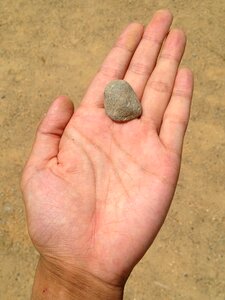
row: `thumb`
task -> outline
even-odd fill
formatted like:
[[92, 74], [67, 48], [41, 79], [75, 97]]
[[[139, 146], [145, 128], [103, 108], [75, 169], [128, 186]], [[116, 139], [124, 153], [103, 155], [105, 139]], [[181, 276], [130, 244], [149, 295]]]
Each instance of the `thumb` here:
[[44, 118], [41, 122], [37, 129], [36, 136], [31, 153], [30, 157], [27, 164], [38, 168], [43, 166], [51, 159], [57, 156], [59, 149], [59, 144], [60, 140], [65, 128], [73, 114], [74, 110], [73, 104], [68, 98], [64, 96], [60, 96], [52, 103], [47, 113]]

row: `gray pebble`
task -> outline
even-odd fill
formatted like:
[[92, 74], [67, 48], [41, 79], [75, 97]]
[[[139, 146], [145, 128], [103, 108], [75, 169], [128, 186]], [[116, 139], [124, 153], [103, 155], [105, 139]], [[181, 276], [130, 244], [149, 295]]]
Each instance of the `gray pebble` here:
[[112, 120], [122, 122], [128, 121], [137, 118], [141, 116], [142, 112], [142, 108], [140, 103], [135, 93], [130, 85], [126, 81], [122, 80], [113, 80], [106, 86], [104, 94], [105, 98], [104, 105], [106, 113]]

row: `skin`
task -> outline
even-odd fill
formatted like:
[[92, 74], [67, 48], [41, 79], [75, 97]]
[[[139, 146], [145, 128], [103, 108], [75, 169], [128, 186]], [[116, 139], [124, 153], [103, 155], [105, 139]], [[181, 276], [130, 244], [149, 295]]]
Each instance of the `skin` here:
[[[54, 101], [38, 128], [32, 151], [24, 170], [22, 178], [22, 188], [26, 209], [28, 229], [33, 243], [40, 254], [40, 260], [37, 268], [33, 291], [32, 299], [109, 299], [122, 299], [124, 285], [131, 271], [153, 242], [165, 219], [173, 197], [179, 174], [183, 140], [189, 117], [193, 86], [193, 77], [190, 69], [178, 67], [185, 49], [186, 37], [182, 30], [176, 29], [170, 30], [172, 15], [168, 10], [157, 11], [145, 29], [141, 24], [131, 23], [123, 32], [106, 58], [89, 87], [78, 109], [74, 113], [73, 104], [67, 97], [61, 96]], [[124, 79], [131, 85], [141, 102], [143, 110], [141, 118], [124, 123], [115, 123], [106, 115], [103, 105], [105, 85], [113, 79]]]

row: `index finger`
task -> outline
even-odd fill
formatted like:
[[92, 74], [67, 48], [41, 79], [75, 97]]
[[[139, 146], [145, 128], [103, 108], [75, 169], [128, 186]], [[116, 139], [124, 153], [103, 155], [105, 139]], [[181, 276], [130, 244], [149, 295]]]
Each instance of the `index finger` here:
[[136, 23], [131, 23], [122, 33], [113, 47], [107, 56], [98, 72], [92, 81], [82, 101], [81, 105], [92, 107], [103, 107], [104, 89], [108, 82], [115, 79], [122, 79], [124, 76], [133, 55], [142, 37], [144, 29], [143, 25]]

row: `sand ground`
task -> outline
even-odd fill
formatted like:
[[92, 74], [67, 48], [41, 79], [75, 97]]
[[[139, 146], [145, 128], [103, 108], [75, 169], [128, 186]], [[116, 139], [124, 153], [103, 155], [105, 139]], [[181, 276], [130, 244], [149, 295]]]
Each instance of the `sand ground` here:
[[29, 299], [37, 256], [26, 232], [25, 219], [19, 186], [19, 179], [22, 167], [30, 149], [37, 124], [52, 100], [59, 94], [68, 94], [78, 106], [85, 89], [121, 29], [130, 21], [137, 20], [146, 24], [156, 9], [169, 7], [175, 16], [174, 25], [183, 28], [187, 33], [189, 42], [183, 64], [191, 67], [195, 74], [195, 89], [191, 120], [185, 142], [181, 175], [173, 204], [164, 226], [154, 244], [133, 272], [126, 287], [125, 300], [162, 300], [225, 300], [225, 186], [224, 182], [225, 174], [224, 162], [225, 158], [225, 33], [224, 21], [225, 11], [225, 1], [167, 0], [152, 1], [112, 0], [101, 1], [93, 0], [80, 1], [66, 0], [37, 0], [2, 0], [0, 4], [0, 53], [1, 57], [0, 88], [0, 177], [0, 300]]

